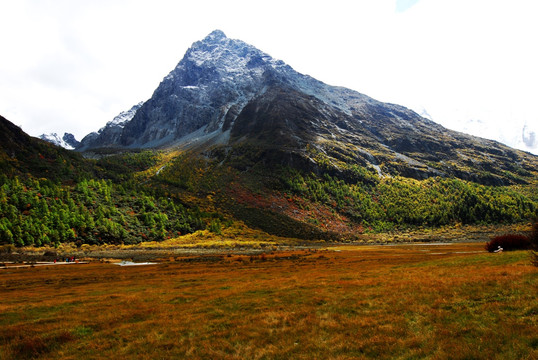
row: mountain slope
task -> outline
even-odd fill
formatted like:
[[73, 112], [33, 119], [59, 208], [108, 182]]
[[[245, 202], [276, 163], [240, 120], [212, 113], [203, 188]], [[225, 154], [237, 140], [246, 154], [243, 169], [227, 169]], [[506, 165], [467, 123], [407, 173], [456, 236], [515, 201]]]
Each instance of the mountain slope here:
[[135, 174], [145, 171], [160, 159], [155, 152], [130, 153], [119, 156], [109, 156], [98, 161], [84, 159], [80, 153], [67, 150], [40, 139], [31, 137], [0, 115], [0, 245], [9, 244], [20, 246], [58, 245], [63, 242], [74, 242], [78, 245], [110, 243], [126, 244], [152, 240], [162, 241], [166, 238], [205, 229], [207, 223], [213, 220], [212, 215], [201, 214], [198, 209], [185, 206], [174, 195], [162, 194], [156, 189], [141, 185], [135, 179]]
[[[236, 121], [244, 132], [231, 132], [229, 141], [235, 145], [206, 147], [202, 156], [186, 151], [129, 151], [95, 160], [86, 160], [79, 154], [31, 137], [0, 116], [0, 244], [39, 245], [75, 241], [79, 244], [116, 243], [136, 243], [149, 240], [161, 241], [170, 238], [173, 243], [190, 245], [206, 237], [207, 233], [183, 238], [186, 233], [206, 229], [219, 236], [216, 242], [209, 235], [207, 242], [219, 247], [232, 240], [234, 244], [269, 242], [267, 234], [305, 239], [355, 239], [365, 232], [376, 232], [420, 226], [439, 226], [460, 223], [508, 223], [525, 221], [538, 210], [536, 176], [532, 185], [512, 187], [490, 187], [456, 179], [433, 178], [421, 181], [399, 177], [379, 177], [376, 172], [352, 163], [326, 161], [307, 142], [305, 151], [310, 157], [294, 150], [303, 146], [303, 139], [296, 136], [311, 128], [307, 121], [294, 120], [294, 133], [278, 132], [281, 136], [273, 142], [263, 136], [263, 132], [290, 128], [278, 113], [282, 112], [293, 120], [292, 114], [308, 113], [318, 118], [317, 127], [330, 118], [330, 113], [320, 114], [316, 101], [294, 103], [289, 97], [276, 101], [283, 94], [279, 89], [268, 88], [264, 97], [273, 110], [257, 112], [256, 104], [264, 106], [262, 101], [248, 105]], [[244, 139], [251, 124], [261, 137]]]
[[20, 128], [0, 115], [0, 172], [4, 175], [12, 176], [15, 175], [31, 175], [37, 178], [42, 177], [46, 177], [53, 180], [71, 180], [76, 177], [83, 176], [93, 171], [91, 165], [85, 162], [81, 154], [71, 151], [65, 149], [40, 139], [32, 137], [23, 132]]
[[102, 147], [125, 148], [182, 148], [210, 154], [213, 147], [223, 147], [225, 152], [246, 144], [262, 149], [270, 148], [282, 155], [275, 158], [280, 165], [292, 158], [317, 170], [321, 162], [331, 164], [336, 171], [344, 164], [354, 164], [367, 167], [381, 175], [400, 175], [421, 179], [433, 176], [455, 177], [493, 185], [524, 183], [538, 167], [538, 158], [495, 142], [448, 130], [404, 107], [380, 102], [353, 90], [327, 85], [309, 76], [298, 73], [284, 63], [239, 40], [230, 39], [217, 29], [201, 41], [194, 43], [173, 71], [163, 79], [151, 98], [139, 107], [133, 116], [121, 129], [109, 124], [98, 133], [85, 138], [78, 150], [82, 151]]

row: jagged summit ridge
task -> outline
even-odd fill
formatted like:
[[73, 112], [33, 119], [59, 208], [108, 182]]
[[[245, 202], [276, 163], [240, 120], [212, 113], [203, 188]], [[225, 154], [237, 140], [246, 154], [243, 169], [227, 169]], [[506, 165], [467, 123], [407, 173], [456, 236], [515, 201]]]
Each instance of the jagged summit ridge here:
[[[123, 128], [127, 122], [131, 120], [134, 116], [135, 115], [137, 110], [142, 106], [144, 102], [139, 102], [139, 103], [135, 105], [130, 109], [129, 110], [120, 112], [121, 113], [114, 117], [112, 121], [108, 122], [106, 126], [117, 126]], [[104, 130], [104, 128], [103, 127], [100, 131]]]
[[227, 39], [227, 37], [223, 31], [219, 29], [215, 29], [203, 40], [208, 41], [217, 41], [223, 39]]
[[76, 150], [83, 151], [91, 148], [102, 147], [116, 147], [124, 127], [132, 119], [143, 104], [143, 102], [140, 102], [126, 111], [122, 111], [97, 132], [93, 132], [85, 136], [80, 142]]
[[172, 74], [177, 70], [185, 70], [185, 63], [193, 63], [198, 67], [206, 66], [215, 70], [229, 80], [231, 77], [260, 75], [266, 65], [274, 67], [286, 65], [282, 61], [274, 60], [271, 56], [240, 40], [230, 39], [221, 30], [216, 30], [200, 41], [194, 43], [191, 48], [187, 51], [185, 57], [178, 65]]

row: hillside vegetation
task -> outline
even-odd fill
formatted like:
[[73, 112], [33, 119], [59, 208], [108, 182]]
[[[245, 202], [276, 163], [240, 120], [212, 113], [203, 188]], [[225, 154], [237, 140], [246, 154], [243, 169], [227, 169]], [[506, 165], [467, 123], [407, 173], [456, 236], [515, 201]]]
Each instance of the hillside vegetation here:
[[36, 177], [2, 176], [0, 180], [0, 241], [5, 244], [26, 245], [57, 245], [61, 242], [134, 244], [144, 241], [161, 241], [208, 228], [215, 233], [239, 220], [270, 234], [307, 239], [353, 239], [365, 232], [380, 232], [427, 226], [432, 227], [459, 224], [492, 224], [522, 222], [531, 218], [538, 208], [536, 199], [527, 196], [517, 187], [500, 187], [486, 186], [458, 179], [434, 178], [419, 180], [400, 177], [381, 178], [371, 171], [355, 166], [341, 179], [337, 175], [307, 173], [288, 167], [280, 167], [271, 171], [255, 165], [246, 172], [192, 155], [164, 154], [147, 151], [108, 156], [98, 160], [83, 160], [90, 171], [77, 180], [59, 166], [57, 172], [66, 174], [54, 180]]
[[[17, 127], [3, 119], [2, 147], [0, 153], [0, 243], [21, 246], [57, 245], [67, 242], [81, 244], [135, 244], [146, 241], [156, 242], [177, 239], [200, 230], [208, 230], [210, 234], [234, 233], [271, 235], [309, 240], [355, 240], [363, 234], [465, 224], [508, 224], [526, 222], [536, 214], [538, 207], [537, 174], [528, 172], [523, 183], [507, 186], [490, 186], [455, 178], [431, 177], [421, 180], [399, 176], [380, 176], [372, 166], [351, 164], [317, 153], [311, 160], [276, 149], [253, 148], [249, 146], [226, 148], [215, 147], [200, 154], [178, 150], [158, 151], [149, 150], [116, 153], [112, 150], [94, 154], [97, 159], [88, 159], [75, 152], [65, 150], [26, 135]], [[257, 231], [243, 231], [245, 225]]]
[[[99, 161], [81, 160], [80, 164], [92, 170], [79, 179], [75, 179], [68, 174], [50, 179], [31, 176], [25, 177], [0, 175], [0, 243], [22, 246], [58, 245], [64, 242], [75, 242], [79, 244], [92, 244], [115, 243], [132, 244], [144, 241], [160, 241], [206, 228], [213, 218], [220, 219], [219, 215], [206, 213], [195, 206], [186, 206], [172, 194], [165, 194], [144, 183], [144, 177], [137, 175], [158, 161], [158, 155], [150, 151], [141, 153], [133, 153], [107, 157]], [[61, 174], [63, 169], [60, 164], [55, 172]]]

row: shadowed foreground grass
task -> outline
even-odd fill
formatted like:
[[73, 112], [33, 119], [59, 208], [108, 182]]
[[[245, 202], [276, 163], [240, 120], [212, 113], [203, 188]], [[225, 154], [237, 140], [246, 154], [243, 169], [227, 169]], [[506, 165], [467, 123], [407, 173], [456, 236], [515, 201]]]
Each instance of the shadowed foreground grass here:
[[23, 359], [27, 358], [68, 359], [128, 358], [149, 359], [187, 358], [192, 359], [423, 359], [538, 359], [538, 270], [530, 265], [527, 252], [486, 253], [482, 244], [452, 244], [448, 245], [416, 245], [361, 247], [340, 247], [322, 251], [276, 253], [252, 258], [245, 256], [213, 256], [206, 261], [188, 262], [178, 259], [149, 266], [120, 267], [101, 263], [0, 270], [0, 359]]

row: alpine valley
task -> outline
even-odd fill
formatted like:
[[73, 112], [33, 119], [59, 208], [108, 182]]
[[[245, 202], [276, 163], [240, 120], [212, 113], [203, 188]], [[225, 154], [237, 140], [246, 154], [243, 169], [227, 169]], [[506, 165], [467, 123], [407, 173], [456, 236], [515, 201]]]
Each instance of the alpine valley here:
[[69, 151], [28, 136], [6, 119], [1, 118], [0, 168], [2, 172], [0, 194], [0, 242], [20, 245], [58, 244], [62, 242], [132, 244], [150, 240], [193, 245], [210, 236], [213, 246], [246, 244], [254, 239], [259, 243], [274, 243], [283, 238], [309, 240], [360, 240], [364, 234], [468, 224], [508, 224], [528, 222], [538, 211], [538, 157], [492, 141], [449, 130], [402, 106], [380, 102], [356, 91], [329, 85], [297, 72], [284, 63], [241, 41], [226, 37], [223, 32], [216, 30], [190, 48], [178, 64], [162, 81], [149, 100], [136, 105], [77, 143], [71, 136], [64, 137], [75, 150]]

